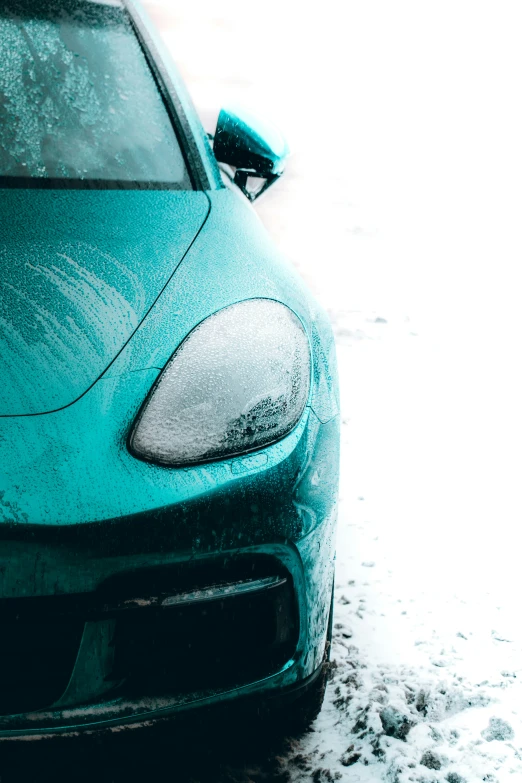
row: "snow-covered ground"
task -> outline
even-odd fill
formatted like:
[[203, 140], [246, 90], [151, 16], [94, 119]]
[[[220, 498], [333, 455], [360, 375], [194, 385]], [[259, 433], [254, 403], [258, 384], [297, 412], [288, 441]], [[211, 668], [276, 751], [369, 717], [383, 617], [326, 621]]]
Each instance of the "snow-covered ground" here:
[[394, 781], [448, 781], [452, 783], [522, 779], [521, 637], [518, 607], [519, 580], [516, 526], [479, 508], [488, 491], [479, 483], [489, 477], [477, 473], [475, 482], [466, 480], [467, 460], [477, 463], [476, 443], [455, 443], [459, 455], [452, 454], [454, 418], [430, 414], [441, 398], [441, 384], [451, 384], [435, 346], [406, 319], [385, 318], [379, 314], [345, 313], [336, 322], [344, 406], [344, 480], [341, 492], [333, 675], [324, 709], [313, 731], [298, 743], [285, 762], [294, 780]]
[[[288, 744], [276, 763], [283, 780], [466, 783], [522, 780], [522, 635], [519, 610], [520, 568], [522, 401], [520, 289], [522, 189], [522, 120], [520, 106], [522, 8], [517, 2], [485, 3], [440, 0], [436, 3], [325, 0], [321, 3], [158, 0], [147, 4], [173, 52], [210, 131], [220, 105], [237, 100], [274, 116], [287, 131], [296, 153], [282, 182], [259, 202], [258, 213], [329, 312], [337, 336], [343, 411], [343, 455], [332, 676], [323, 712], [310, 733]], [[231, 772], [230, 780], [268, 779], [261, 766]]]

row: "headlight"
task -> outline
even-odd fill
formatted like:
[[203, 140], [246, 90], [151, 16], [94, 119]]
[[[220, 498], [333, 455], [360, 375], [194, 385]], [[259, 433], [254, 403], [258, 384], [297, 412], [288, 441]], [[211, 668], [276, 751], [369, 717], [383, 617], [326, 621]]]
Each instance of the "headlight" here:
[[244, 453], [280, 439], [296, 425], [308, 400], [310, 377], [310, 351], [307, 337], [299, 320], [287, 307], [269, 299], [253, 299], [226, 308], [207, 318], [191, 332], [169, 360], [137, 418], [130, 440], [130, 449], [137, 457], [167, 465], [185, 465]]

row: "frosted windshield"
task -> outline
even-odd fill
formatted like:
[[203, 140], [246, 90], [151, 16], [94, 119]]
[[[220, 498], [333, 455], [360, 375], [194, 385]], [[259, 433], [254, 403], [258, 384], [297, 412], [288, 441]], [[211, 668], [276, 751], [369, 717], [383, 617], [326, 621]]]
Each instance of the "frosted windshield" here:
[[8, 0], [0, 0], [0, 186], [17, 184], [74, 186], [139, 187], [165, 185], [180, 189], [190, 189], [191, 185], [181, 151], [168, 113], [126, 11], [116, 5], [85, 0]]

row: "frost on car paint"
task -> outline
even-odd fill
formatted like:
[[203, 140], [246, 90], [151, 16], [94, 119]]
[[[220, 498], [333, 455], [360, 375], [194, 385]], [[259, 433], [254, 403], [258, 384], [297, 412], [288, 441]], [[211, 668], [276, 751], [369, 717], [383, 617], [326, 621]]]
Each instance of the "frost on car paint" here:
[[[9, 275], [4, 274], [4, 295], [0, 297], [0, 337], [2, 345], [0, 356], [0, 372], [5, 389], [16, 388], [21, 397], [34, 404], [39, 397], [39, 385], [47, 386], [47, 379], [34, 376], [34, 370], [42, 363], [55, 369], [58, 385], [62, 379], [66, 387], [72, 366], [79, 381], [87, 387], [91, 368], [101, 355], [113, 355], [119, 348], [122, 333], [128, 333], [137, 327], [138, 317], [130, 299], [141, 300], [139, 279], [115, 259], [92, 248], [79, 244], [64, 247], [49, 257], [46, 246], [33, 246], [20, 263], [13, 263], [13, 252], [0, 247], [0, 265], [4, 270], [9, 264], [11, 271]], [[96, 266], [85, 262], [86, 257], [97, 261], [103, 268], [103, 276], [96, 274]], [[75, 361], [79, 353], [84, 357], [81, 363]]]
[[310, 367], [308, 339], [299, 321], [288, 308], [270, 300], [258, 299], [231, 306], [208, 318], [193, 331], [171, 359], [143, 411], [131, 441], [133, 450], [142, 457], [167, 464], [182, 464], [236, 454], [274, 441], [290, 430], [298, 421], [308, 398]]
[[191, 186], [171, 122], [127, 17], [121, 8], [77, 1], [37, 3], [33, 0], [16, 0], [0, 4], [0, 37], [2, 41], [2, 56], [0, 67], [0, 177], [139, 182], [167, 182], [183, 189]]
[[44, 412], [68, 405], [86, 391], [104, 371], [139, 325], [163, 287], [169, 280], [209, 210], [205, 193], [172, 191], [53, 189], [8, 188], [1, 191], [0, 256], [0, 416]]

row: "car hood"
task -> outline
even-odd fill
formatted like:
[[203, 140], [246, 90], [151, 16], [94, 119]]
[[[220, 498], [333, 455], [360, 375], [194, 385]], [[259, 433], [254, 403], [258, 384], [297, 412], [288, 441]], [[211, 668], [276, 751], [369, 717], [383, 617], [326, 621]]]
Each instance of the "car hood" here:
[[156, 191], [4, 189], [0, 194], [0, 416], [36, 414], [53, 411], [73, 403], [99, 378], [130, 338], [158, 297], [204, 222], [209, 210], [209, 200], [204, 192]]

